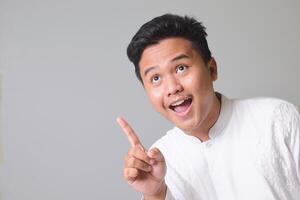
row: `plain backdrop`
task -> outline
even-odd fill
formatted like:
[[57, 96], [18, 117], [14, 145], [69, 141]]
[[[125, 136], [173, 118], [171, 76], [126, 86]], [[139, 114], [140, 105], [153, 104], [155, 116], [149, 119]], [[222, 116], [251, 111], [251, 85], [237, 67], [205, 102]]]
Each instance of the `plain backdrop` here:
[[0, 62], [1, 84], [1, 147], [3, 151], [2, 163], [0, 167], [0, 184], [1, 200], [62, 200], [139, 199], [140, 195], [129, 187], [122, 178], [123, 157], [127, 152], [129, 144], [125, 136], [115, 122], [115, 118], [120, 115], [128, 119], [147, 148], [173, 126], [153, 111], [141, 86], [135, 77], [133, 65], [126, 58], [126, 48], [131, 38], [141, 25], [152, 18], [165, 13], [186, 14], [195, 17], [207, 27], [209, 46], [218, 64], [219, 78], [215, 85], [215, 89], [231, 98], [245, 98], [259, 96], [270, 96], [284, 99], [300, 106], [299, 80], [300, 36], [300, 3], [296, 0], [281, 1], [277, 0], [220, 1], [212, 0], [128, 1], [72, 0], [0, 0]]

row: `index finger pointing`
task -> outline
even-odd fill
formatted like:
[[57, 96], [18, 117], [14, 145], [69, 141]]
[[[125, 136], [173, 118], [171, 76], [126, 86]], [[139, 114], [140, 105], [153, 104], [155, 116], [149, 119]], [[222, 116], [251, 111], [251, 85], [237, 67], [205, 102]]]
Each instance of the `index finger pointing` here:
[[118, 123], [122, 129], [125, 134], [126, 134], [129, 141], [132, 147], [139, 146], [141, 146], [143, 150], [144, 150], [144, 149], [139, 139], [132, 128], [131, 127], [126, 120], [120, 117], [118, 117], [117, 120]]

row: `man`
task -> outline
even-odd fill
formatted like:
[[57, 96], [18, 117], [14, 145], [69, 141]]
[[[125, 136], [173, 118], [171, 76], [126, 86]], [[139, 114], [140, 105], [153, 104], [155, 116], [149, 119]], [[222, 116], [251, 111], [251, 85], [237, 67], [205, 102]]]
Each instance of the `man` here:
[[227, 200], [300, 200], [300, 116], [298, 108], [283, 100], [271, 98], [257, 98], [238, 100], [232, 100], [214, 90], [213, 83], [217, 78], [217, 65], [207, 45], [205, 28], [193, 18], [167, 14], [155, 18], [143, 25], [133, 38], [128, 47], [127, 52], [129, 58], [134, 64], [136, 74], [143, 86], [155, 110], [161, 114], [176, 126], [160, 139], [147, 151], [143, 146], [131, 127], [123, 118], [116, 119], [131, 143], [131, 147], [125, 158], [124, 177], [133, 188], [143, 194], [144, 199], [148, 199]]

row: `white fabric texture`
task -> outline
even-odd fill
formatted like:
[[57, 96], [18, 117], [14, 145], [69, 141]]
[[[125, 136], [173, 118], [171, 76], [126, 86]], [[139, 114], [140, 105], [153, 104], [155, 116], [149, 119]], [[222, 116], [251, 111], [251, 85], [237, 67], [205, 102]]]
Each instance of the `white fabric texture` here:
[[178, 128], [176, 126], [151, 146], [159, 148], [165, 157], [167, 165], [167, 172], [165, 180], [168, 187], [166, 200], [272, 200], [300, 200], [300, 118], [299, 109], [292, 104], [283, 100], [272, 98], [230, 99], [222, 95], [221, 111], [217, 121], [209, 132], [210, 140], [202, 142], [196, 137], [188, 135]]

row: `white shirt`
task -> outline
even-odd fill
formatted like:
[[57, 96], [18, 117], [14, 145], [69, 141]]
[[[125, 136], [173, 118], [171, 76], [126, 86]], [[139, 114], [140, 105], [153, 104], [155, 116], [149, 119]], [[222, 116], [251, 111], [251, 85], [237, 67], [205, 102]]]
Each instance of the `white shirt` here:
[[176, 127], [169, 131], [152, 146], [160, 149], [166, 159], [167, 169], [165, 180], [168, 187], [166, 199], [193, 200], [300, 200], [300, 115], [297, 107], [283, 100], [272, 98], [258, 98], [239, 100], [230, 100], [222, 94], [222, 101], [220, 114], [217, 121], [209, 132], [210, 139], [206, 142], [202, 142], [196, 137], [185, 134], [183, 131]]

